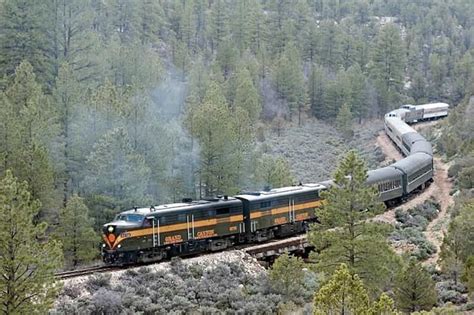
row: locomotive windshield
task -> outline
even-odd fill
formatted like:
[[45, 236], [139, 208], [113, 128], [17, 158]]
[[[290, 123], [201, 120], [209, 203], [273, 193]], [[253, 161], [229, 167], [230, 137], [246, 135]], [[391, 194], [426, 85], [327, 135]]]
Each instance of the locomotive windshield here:
[[115, 221], [120, 221], [137, 222], [142, 222], [144, 217], [142, 215], [136, 214], [127, 214], [121, 213], [123, 214], [119, 214], [115, 217]]

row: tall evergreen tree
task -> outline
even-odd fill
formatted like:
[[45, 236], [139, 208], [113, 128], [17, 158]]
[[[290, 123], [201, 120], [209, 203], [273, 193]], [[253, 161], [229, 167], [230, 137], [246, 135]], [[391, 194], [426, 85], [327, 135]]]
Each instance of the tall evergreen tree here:
[[462, 276], [462, 280], [469, 292], [471, 296], [471, 298], [474, 297], [474, 255], [468, 257], [465, 264]]
[[148, 203], [149, 199], [147, 192], [149, 182], [150, 170], [145, 163], [144, 158], [133, 149], [126, 131], [122, 128], [114, 128], [107, 133], [94, 145], [93, 150], [87, 157], [87, 175], [83, 183], [83, 188], [87, 193], [88, 198], [92, 201], [90, 205], [95, 222], [98, 227], [102, 224], [112, 219], [113, 215], [125, 208]]
[[139, 7], [137, 13], [139, 17], [139, 25], [138, 30], [140, 41], [142, 45], [153, 44], [157, 44], [164, 23], [164, 12], [162, 6], [159, 2], [151, 0], [144, 0], [137, 3]]
[[239, 107], [243, 109], [247, 112], [250, 119], [253, 124], [258, 120], [262, 107], [260, 102], [260, 98], [257, 90], [254, 85], [249, 71], [245, 67], [241, 67], [236, 73], [236, 84], [234, 106]]
[[33, 198], [41, 200], [42, 205], [40, 215], [44, 217], [53, 206], [55, 197], [54, 190], [54, 177], [53, 170], [50, 164], [50, 157], [47, 150], [57, 135], [56, 113], [52, 109], [48, 100], [42, 92], [41, 87], [37, 82], [32, 66], [27, 62], [23, 62], [16, 68], [14, 82], [6, 91], [2, 111], [10, 120], [4, 123], [3, 137], [6, 141], [3, 145], [5, 159], [3, 165], [3, 172], [10, 168], [17, 178], [27, 181]]
[[366, 78], [358, 64], [356, 64], [348, 68], [345, 74], [345, 78], [350, 86], [350, 90], [346, 98], [346, 102], [351, 106], [351, 110], [358, 119], [359, 123], [366, 117], [369, 111], [367, 99], [366, 94]]
[[270, 156], [264, 155], [257, 163], [256, 174], [257, 182], [264, 187], [275, 188], [286, 186], [290, 186], [294, 182], [288, 163], [284, 158], [280, 157], [274, 158]]
[[322, 67], [313, 64], [308, 82], [308, 87], [309, 101], [312, 113], [316, 117], [320, 119], [326, 118], [324, 111], [324, 105], [325, 97], [324, 99], [325, 85], [325, 77], [324, 72]]
[[436, 304], [437, 296], [435, 289], [435, 282], [432, 280], [430, 275], [416, 260], [412, 259], [407, 267], [397, 276], [395, 288], [395, 298], [398, 309], [410, 313], [425, 310], [429, 310]]
[[67, 203], [67, 206], [61, 210], [59, 218], [59, 225], [56, 231], [56, 235], [62, 242], [62, 247], [66, 263], [67, 264], [76, 267], [81, 263], [86, 263], [97, 257], [98, 253], [98, 248], [99, 238], [92, 228], [93, 224], [92, 220], [89, 218], [88, 209], [83, 199], [75, 195], [70, 198]]
[[76, 154], [73, 150], [74, 142], [73, 128], [74, 122], [77, 117], [78, 107], [83, 96], [79, 87], [79, 83], [68, 63], [61, 65], [53, 93], [54, 104], [58, 117], [60, 129], [61, 152], [58, 165], [56, 165], [56, 171], [61, 173], [59, 176], [62, 180], [63, 202], [63, 207], [66, 207], [68, 198], [71, 192], [72, 172], [76, 171], [73, 166]]
[[219, 84], [215, 82], [211, 82], [201, 105], [188, 113], [192, 135], [198, 139], [201, 150], [200, 172], [201, 182], [205, 195], [212, 195], [218, 193], [229, 193], [235, 190], [235, 177], [231, 165], [233, 166], [235, 162], [230, 154], [234, 152], [233, 147], [235, 136], [231, 114], [229, 107], [222, 93]]
[[99, 77], [99, 58], [100, 52], [98, 38], [91, 28], [93, 17], [93, 12], [89, 1], [85, 0], [72, 1], [62, 0], [44, 1], [43, 16], [48, 16], [48, 18], [44, 23], [45, 30], [44, 35], [48, 41], [46, 52], [53, 68], [53, 74], [55, 78], [58, 75], [61, 64], [68, 63], [77, 76], [77, 80], [90, 85], [95, 86]]
[[388, 284], [389, 280], [397, 266], [398, 261], [395, 254], [390, 248], [385, 238], [387, 227], [374, 223], [367, 222], [368, 218], [384, 210], [384, 205], [379, 201], [378, 192], [374, 187], [367, 187], [365, 183], [367, 176], [367, 169], [363, 161], [354, 151], [350, 151], [339, 164], [334, 176], [335, 185], [326, 192], [322, 192], [322, 196], [326, 201], [318, 216], [321, 224], [313, 227], [309, 234], [309, 239], [318, 251], [313, 256], [316, 261], [316, 269], [329, 273], [333, 272], [335, 267], [342, 263], [347, 264], [351, 271], [360, 275], [372, 292], [376, 292]]
[[344, 138], [349, 139], [353, 137], [352, 119], [352, 115], [350, 106], [346, 103], [340, 109], [338, 114], [336, 118], [336, 128], [343, 134]]
[[332, 21], [328, 20], [321, 23], [319, 31], [320, 31], [320, 39], [318, 49], [318, 56], [321, 62], [321, 64], [326, 66], [332, 70], [336, 71], [342, 63], [342, 44], [344, 39], [343, 34], [339, 26]]
[[288, 47], [278, 60], [273, 75], [273, 79], [275, 87], [281, 98], [285, 99], [287, 101], [290, 111], [290, 118], [296, 111], [298, 114], [298, 121], [301, 125], [301, 115], [306, 110], [307, 102], [307, 94], [305, 81], [301, 66], [301, 60], [298, 52], [294, 45], [288, 45]]
[[[48, 59], [46, 54], [45, 47], [48, 47], [44, 26], [46, 18], [42, 11], [42, 3], [25, 0], [14, 0], [10, 1], [2, 1], [0, 4], [0, 70], [1, 75], [13, 76], [16, 69], [22, 61], [28, 60], [44, 85], [52, 84], [53, 77], [51, 64]], [[5, 85], [0, 87], [5, 88]]]
[[379, 100], [380, 114], [386, 113], [388, 110], [399, 106], [400, 94], [402, 92], [404, 69], [404, 57], [403, 44], [400, 35], [399, 29], [394, 24], [388, 24], [380, 30], [377, 36], [372, 58], [372, 68], [371, 70], [379, 96]]
[[472, 203], [468, 204], [462, 206], [459, 213], [450, 223], [447, 234], [444, 238], [442, 243], [440, 256], [441, 260], [441, 265], [444, 271], [449, 274], [456, 283], [458, 280], [463, 268], [463, 265], [469, 257], [474, 255], [474, 204]]
[[357, 274], [352, 274], [346, 264], [341, 264], [335, 271], [331, 278], [319, 289], [314, 298], [314, 315], [325, 314], [348, 314], [390, 315], [396, 313], [392, 301], [384, 292], [378, 301], [371, 303], [366, 289], [362, 281]]
[[210, 13], [210, 21], [208, 30], [211, 47], [211, 53], [219, 49], [222, 42], [226, 40], [229, 33], [229, 23], [228, 25], [229, 17], [228, 7], [224, 0], [218, 0], [214, 2], [213, 1]]
[[291, 297], [299, 294], [303, 290], [305, 282], [305, 272], [303, 269], [305, 265], [304, 261], [299, 257], [289, 255], [285, 253], [276, 259], [269, 272], [269, 275], [272, 286], [276, 289], [277, 292], [282, 292], [286, 299], [291, 299]]
[[0, 311], [5, 314], [21, 314], [33, 312], [46, 313], [51, 308], [59, 289], [59, 285], [55, 284], [54, 271], [61, 266], [62, 259], [60, 244], [52, 240], [45, 241], [46, 223], [33, 224], [33, 220], [38, 214], [40, 203], [32, 199], [25, 182], [21, 183], [8, 170], [5, 177], [0, 181], [0, 249], [0, 274]]

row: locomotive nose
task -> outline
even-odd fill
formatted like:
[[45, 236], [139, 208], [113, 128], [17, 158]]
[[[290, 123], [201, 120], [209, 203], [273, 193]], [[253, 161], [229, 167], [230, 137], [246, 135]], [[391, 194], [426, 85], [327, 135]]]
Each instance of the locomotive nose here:
[[108, 246], [110, 250], [113, 246], [115, 242], [117, 237], [116, 234], [117, 227], [114, 225], [104, 225], [103, 232], [103, 238], [105, 242], [104, 247], [108, 245]]

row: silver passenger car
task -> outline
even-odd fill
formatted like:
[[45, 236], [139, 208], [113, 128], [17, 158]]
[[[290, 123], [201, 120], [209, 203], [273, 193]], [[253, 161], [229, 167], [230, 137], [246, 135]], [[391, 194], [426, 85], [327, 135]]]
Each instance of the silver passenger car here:
[[420, 187], [424, 186], [424, 184], [432, 179], [433, 175], [433, 163], [432, 156], [424, 153], [414, 153], [406, 158], [399, 161], [389, 166], [403, 172], [403, 185], [405, 188], [404, 194], [408, 194]]
[[404, 173], [398, 169], [388, 166], [380, 169], [372, 170], [368, 172], [367, 184], [376, 186], [380, 194], [381, 201], [386, 201], [402, 197], [404, 193], [403, 188], [403, 177]]

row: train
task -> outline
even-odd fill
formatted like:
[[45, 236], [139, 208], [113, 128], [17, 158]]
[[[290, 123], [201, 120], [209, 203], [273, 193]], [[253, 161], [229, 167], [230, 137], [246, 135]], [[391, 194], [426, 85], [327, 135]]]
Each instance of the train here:
[[[240, 244], [257, 243], [276, 238], [282, 238], [307, 231], [311, 223], [318, 222], [317, 214], [319, 209], [326, 202], [320, 195], [334, 183], [330, 180], [273, 189], [265, 191], [245, 192], [235, 196], [218, 196], [201, 200], [183, 199], [182, 202], [140, 208], [136, 207], [118, 214], [113, 221], [105, 224], [102, 231], [102, 259], [106, 265], [121, 265], [152, 262], [176, 256], [182, 256], [223, 250]], [[433, 151], [430, 143], [408, 124], [421, 121], [441, 118], [447, 115], [446, 103], [436, 103], [415, 106], [406, 105], [385, 115], [384, 126], [386, 134], [406, 157], [391, 165], [368, 172], [367, 184], [377, 187], [381, 201], [388, 204], [401, 202], [410, 195], [423, 188], [433, 180]]]

